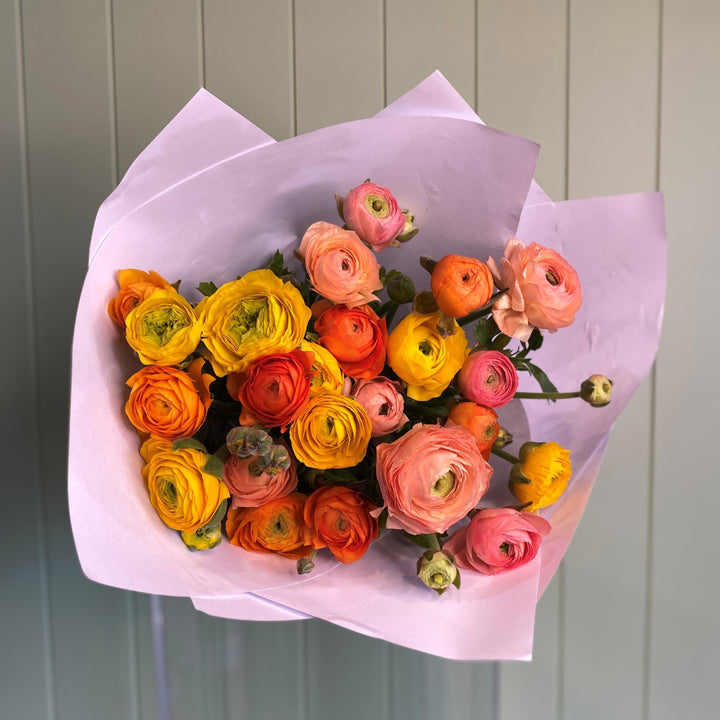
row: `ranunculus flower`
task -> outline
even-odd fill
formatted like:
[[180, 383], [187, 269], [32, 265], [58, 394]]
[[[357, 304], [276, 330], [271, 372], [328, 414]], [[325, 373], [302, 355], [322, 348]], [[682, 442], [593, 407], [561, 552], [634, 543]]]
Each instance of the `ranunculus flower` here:
[[315, 290], [322, 296], [333, 302], [351, 307], [363, 305], [378, 299], [373, 293], [383, 287], [379, 277], [379, 265], [373, 254], [362, 242], [356, 233], [343, 229], [336, 225], [320, 221], [310, 226], [303, 237], [298, 252], [303, 258], [308, 276]]
[[309, 555], [312, 550], [313, 532], [304, 522], [303, 513], [306, 496], [299, 493], [292, 493], [256, 508], [232, 508], [228, 510], [225, 527], [229, 542], [246, 550], [276, 553], [294, 559]]
[[412, 534], [441, 533], [465, 516], [478, 502], [489, 486], [492, 469], [479, 452], [474, 439], [464, 428], [416, 424], [410, 431], [392, 443], [378, 445], [376, 472], [379, 485], [388, 510], [387, 527], [405, 530]]
[[314, 357], [312, 362], [310, 384], [310, 397], [326, 392], [342, 392], [345, 379], [342, 371], [335, 357], [326, 349], [320, 345], [303, 340], [300, 347], [303, 351], [312, 353]]
[[362, 557], [378, 534], [377, 520], [369, 513], [376, 508], [362, 494], [343, 486], [328, 486], [317, 489], [307, 500], [304, 510], [305, 523], [316, 532], [313, 543], [315, 548], [328, 547], [336, 559], [343, 563], [352, 563]]
[[365, 410], [355, 399], [338, 394], [327, 393], [311, 399], [303, 412], [290, 428], [290, 439], [293, 451], [298, 460], [311, 468], [324, 469], [352, 467], [360, 462], [365, 455], [371, 435], [372, 426]]
[[350, 229], [356, 232], [359, 237], [376, 251], [380, 251], [390, 246], [403, 231], [405, 227], [406, 218], [390, 190], [370, 182], [367, 182], [349, 191], [343, 201], [343, 219]]
[[126, 339], [131, 348], [136, 351], [141, 362], [146, 365], [170, 366], [179, 364], [195, 351], [201, 339], [201, 327], [190, 304], [173, 289], [155, 291], [145, 300], [136, 306], [126, 317]]
[[162, 520], [168, 527], [188, 533], [193, 533], [211, 521], [223, 501], [229, 497], [229, 490], [218, 477], [203, 470], [209, 457], [205, 452], [191, 448], [183, 448], [176, 450], [159, 450], [152, 455], [142, 472], [147, 485], [150, 501]]
[[462, 528], [455, 533], [444, 543], [443, 548], [453, 553], [460, 568], [472, 569], [488, 575], [492, 575], [515, 568], [529, 562], [536, 556], [542, 540], [550, 531], [551, 527], [548, 521], [539, 516], [509, 508], [482, 509], [473, 516], [468, 526]]
[[452, 553], [444, 550], [427, 550], [418, 560], [416, 567], [418, 577], [428, 587], [434, 590], [439, 594], [443, 594], [450, 585], [455, 585], [459, 588], [459, 578], [457, 565]]
[[249, 468], [255, 458], [241, 458], [236, 455], [231, 454], [226, 461], [224, 467], [224, 481], [230, 492], [232, 499], [232, 507], [257, 507], [278, 498], [289, 494], [295, 490], [298, 481], [295, 463], [291, 460], [290, 465], [286, 470], [272, 473], [265, 471], [257, 475], [253, 475]]
[[519, 456], [520, 462], [514, 465], [511, 474], [509, 485], [511, 491], [523, 504], [528, 503], [527, 511], [532, 512], [556, 502], [565, 490], [571, 475], [570, 451], [553, 442], [542, 443], [528, 442], [521, 447]]
[[527, 248], [519, 239], [510, 238], [507, 242], [499, 267], [491, 257], [487, 263], [499, 288], [509, 290], [496, 301], [493, 307], [493, 316], [500, 330], [505, 334], [523, 341], [528, 340], [533, 328], [547, 329], [551, 332], [571, 324], [582, 303], [581, 287], [576, 271], [555, 251], [532, 242]]
[[488, 460], [492, 446], [499, 434], [499, 425], [496, 412], [491, 408], [484, 407], [468, 401], [459, 403], [451, 408], [446, 426], [458, 425], [464, 427], [475, 439], [477, 446], [484, 458]]
[[453, 255], [446, 255], [436, 263], [432, 272], [431, 281], [432, 293], [441, 311], [451, 317], [463, 317], [485, 305], [491, 297], [494, 285], [492, 275], [486, 264], [472, 257]]
[[425, 401], [438, 396], [445, 390], [464, 363], [467, 352], [467, 339], [461, 328], [456, 324], [456, 331], [444, 339], [437, 330], [437, 325], [442, 313], [422, 314], [411, 312], [400, 322], [390, 334], [387, 349], [387, 359], [390, 366], [399, 377], [408, 384], [407, 395], [414, 400]]
[[187, 372], [173, 368], [158, 366], [146, 366], [128, 379], [127, 384], [131, 389], [130, 395], [125, 407], [126, 416], [141, 434], [149, 434], [156, 438], [171, 440], [193, 436], [203, 424], [211, 401], [209, 387], [215, 378], [209, 374], [202, 375], [203, 358], [198, 358], [191, 363]]
[[324, 311], [316, 321], [314, 326], [315, 332], [319, 334], [318, 344], [330, 351], [345, 374], [355, 378], [371, 379], [377, 376], [384, 366], [388, 339], [385, 318], [379, 318], [368, 305], [352, 308], [337, 304]]
[[241, 425], [250, 425], [263, 424], [272, 427], [280, 427], [282, 431], [301, 413], [309, 399], [312, 356], [299, 349], [286, 353], [277, 353], [266, 355], [258, 359], [243, 373], [229, 373], [227, 383], [227, 388], [230, 395], [241, 402], [243, 406], [239, 421]]
[[108, 303], [108, 313], [113, 321], [125, 328], [125, 320], [128, 314], [139, 304], [159, 289], [174, 291], [173, 286], [159, 274], [153, 271], [146, 272], [135, 269], [125, 269], [117, 272], [117, 277], [120, 288], [119, 293]]
[[378, 377], [370, 380], [361, 379], [355, 382], [350, 393], [365, 409], [372, 424], [372, 438], [378, 437], [393, 433], [409, 421], [404, 412], [404, 398], [402, 394], [400, 383], [388, 379], [384, 377]]
[[493, 408], [500, 407], [511, 401], [518, 387], [518, 377], [517, 372], [511, 360], [501, 352], [493, 350], [480, 350], [469, 355], [465, 361], [458, 375], [458, 385], [463, 396], [479, 405]]
[[271, 270], [261, 269], [247, 273], [238, 280], [224, 284], [212, 295], [203, 299], [197, 306], [196, 311], [201, 322], [206, 355], [217, 375], [222, 376], [232, 372], [245, 370], [254, 360], [268, 353], [288, 352], [297, 348], [304, 336], [311, 313], [298, 290], [289, 282], [283, 282]]

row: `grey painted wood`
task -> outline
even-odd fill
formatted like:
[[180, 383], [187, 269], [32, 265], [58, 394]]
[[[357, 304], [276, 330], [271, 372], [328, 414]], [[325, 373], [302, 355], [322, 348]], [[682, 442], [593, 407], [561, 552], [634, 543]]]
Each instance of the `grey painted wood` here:
[[[648, 549], [648, 502], [651, 490], [652, 383], [648, 381], [633, 399], [615, 427], [592, 496], [565, 559], [562, 706], [564, 720], [596, 718], [639, 718], [643, 710], [643, 692], [647, 574], [637, 570], [645, 566]], [[572, 0], [570, 12], [569, 159], [569, 197], [578, 197], [655, 189], [658, 115], [659, 3], [655, 0], [644, 0], [629, 5], [621, 0], [599, 4], [584, 0]], [[612, 517], [612, 531], [607, 520]]]
[[719, 228], [717, 213], [717, 172], [720, 159], [720, 97], [718, 93], [720, 49], [716, 40], [720, 21], [720, 6], [715, 2], [664, 0], [661, 104], [660, 185], [665, 194], [669, 243], [669, 278], [663, 340], [657, 363], [656, 432], [654, 451], [655, 480], [653, 509], [650, 623], [648, 717], [657, 720], [710, 718], [717, 714], [716, 670], [720, 665], [720, 617], [718, 613], [720, 550], [716, 538], [716, 509], [720, 500], [720, 487], [716, 481], [717, 453], [716, 419], [720, 392], [714, 369], [720, 343], [715, 327], [718, 292], [714, 270], [720, 261]]

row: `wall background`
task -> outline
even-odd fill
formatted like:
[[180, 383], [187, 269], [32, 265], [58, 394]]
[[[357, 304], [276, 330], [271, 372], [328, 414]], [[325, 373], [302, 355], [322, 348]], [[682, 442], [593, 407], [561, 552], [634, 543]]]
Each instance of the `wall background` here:
[[661, 189], [666, 193], [670, 270], [664, 336], [655, 370], [617, 425], [596, 488], [564, 564], [539, 605], [533, 664], [458, 663], [434, 659], [314, 621], [270, 624], [228, 622], [197, 614], [186, 599], [165, 599], [171, 703], [175, 718], [405, 718], [664, 719], [714, 717], [720, 641], [717, 516], [720, 494], [713, 448], [718, 391], [715, 269], [720, 261], [715, 171], [720, 159], [720, 4], [713, 0], [458, 0], [266, 0], [0, 0], [0, 195], [2, 254], [0, 321], [6, 336], [2, 356], [2, 483], [0, 563], [0, 717], [69, 720], [157, 718], [149, 598], [92, 584], [78, 570], [67, 514], [65, 469], [71, 332], [95, 212], [137, 154], [202, 84], [277, 139], [375, 113], [438, 67], [489, 124], [530, 137], [543, 145], [536, 179], [554, 199]]

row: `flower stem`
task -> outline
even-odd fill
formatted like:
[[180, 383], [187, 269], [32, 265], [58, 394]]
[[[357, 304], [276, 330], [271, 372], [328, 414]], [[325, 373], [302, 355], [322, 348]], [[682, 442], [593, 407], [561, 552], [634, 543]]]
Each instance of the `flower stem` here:
[[485, 316], [492, 308], [497, 299], [509, 291], [506, 289], [500, 291], [491, 297], [490, 301], [486, 305], [462, 318], [457, 320], [459, 326], [464, 326], [473, 322]]
[[574, 391], [572, 392], [516, 392], [513, 398], [526, 399], [543, 399], [552, 400], [572, 398], [580, 398], [580, 391]]
[[491, 452], [496, 455], [513, 464], [520, 463], [520, 459], [513, 455], [501, 449], [494, 447], [491, 448]]
[[389, 331], [389, 327], [392, 322], [399, 307], [399, 304], [395, 302], [392, 306], [387, 313], [386, 318], [386, 327]]
[[436, 551], [440, 551], [441, 547], [436, 533], [430, 533], [430, 534], [423, 535], [428, 542], [430, 549]]

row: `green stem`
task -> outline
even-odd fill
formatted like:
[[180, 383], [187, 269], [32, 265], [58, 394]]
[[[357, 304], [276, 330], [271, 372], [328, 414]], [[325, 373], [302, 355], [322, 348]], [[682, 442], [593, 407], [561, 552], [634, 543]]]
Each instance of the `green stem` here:
[[513, 464], [520, 463], [520, 459], [513, 455], [501, 449], [494, 447], [491, 448], [491, 452], [496, 455]]
[[576, 398], [580, 397], [580, 391], [575, 391], [571, 392], [516, 392], [513, 398], [526, 399], [543, 399], [552, 400], [572, 398]]
[[497, 299], [509, 291], [506, 289], [500, 291], [491, 297], [490, 301], [486, 305], [462, 318], [457, 320], [459, 326], [464, 326], [473, 322], [485, 316], [492, 308]]
[[436, 533], [432, 533], [424, 535], [424, 536], [428, 542], [430, 549], [436, 551], [440, 551], [441, 547]]
[[375, 311], [378, 317], [382, 317], [389, 313], [393, 308], [397, 309], [397, 304], [394, 300], [389, 300], [384, 303]]
[[386, 316], [386, 326], [389, 330], [390, 324], [391, 324], [400, 305], [397, 303], [393, 303], [395, 304], [391, 307]]

